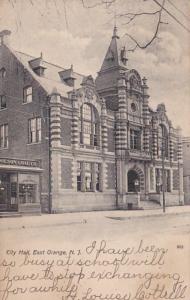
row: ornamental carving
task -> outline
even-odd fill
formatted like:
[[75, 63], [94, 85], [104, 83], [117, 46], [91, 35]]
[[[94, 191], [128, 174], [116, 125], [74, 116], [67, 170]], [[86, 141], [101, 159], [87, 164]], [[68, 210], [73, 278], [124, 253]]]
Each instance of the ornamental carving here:
[[85, 91], [85, 98], [89, 99], [87, 100], [92, 100], [94, 95], [94, 91], [92, 89], [88, 88], [86, 88]]

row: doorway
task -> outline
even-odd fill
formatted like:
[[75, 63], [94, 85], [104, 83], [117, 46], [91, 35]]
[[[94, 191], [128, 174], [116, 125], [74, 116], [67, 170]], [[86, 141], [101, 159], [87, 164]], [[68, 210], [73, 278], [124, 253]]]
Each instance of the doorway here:
[[15, 211], [18, 209], [17, 192], [17, 181], [16, 181], [12, 179], [17, 179], [17, 178], [16, 174], [6, 173], [0, 173], [0, 211]]
[[128, 173], [128, 192], [139, 192], [140, 190], [140, 179], [138, 173], [134, 170], [130, 170]]

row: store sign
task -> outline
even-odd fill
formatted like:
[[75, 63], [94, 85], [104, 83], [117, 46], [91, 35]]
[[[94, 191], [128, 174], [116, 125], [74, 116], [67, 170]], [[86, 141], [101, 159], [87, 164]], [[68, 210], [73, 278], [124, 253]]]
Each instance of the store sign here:
[[40, 162], [38, 161], [23, 160], [19, 159], [14, 159], [4, 158], [0, 158], [0, 165], [18, 166], [27, 167], [40, 167]]

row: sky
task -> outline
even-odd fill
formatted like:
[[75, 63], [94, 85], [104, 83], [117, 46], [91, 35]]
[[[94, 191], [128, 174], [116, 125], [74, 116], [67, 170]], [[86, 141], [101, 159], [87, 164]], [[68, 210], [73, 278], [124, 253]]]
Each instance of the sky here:
[[[84, 5], [92, 8], [83, 7], [81, 0], [0, 0], [0, 30], [7, 29], [11, 30], [10, 45], [16, 50], [38, 57], [42, 51], [45, 60], [59, 65], [68, 69], [72, 63], [75, 71], [87, 75], [91, 74], [95, 77], [100, 68], [110, 42], [115, 22], [117, 24], [119, 36], [128, 50], [134, 49], [134, 44], [131, 39], [127, 37], [126, 33], [132, 35], [142, 46], [154, 36], [158, 15], [140, 15], [127, 25], [129, 20], [124, 14], [129, 13], [156, 12], [160, 7], [152, 0], [116, 0], [113, 6], [100, 5], [101, 0], [84, 0]], [[128, 51], [128, 69], [136, 69], [142, 77], [147, 76], [150, 96], [149, 103], [154, 110], [159, 103], [165, 103], [168, 116], [174, 126], [180, 126], [184, 136], [190, 136], [190, 0], [165, 0], [165, 7], [172, 17], [166, 11], [162, 15], [162, 22], [157, 37], [150, 46], [143, 50]], [[155, 0], [160, 4], [163, 0]]]

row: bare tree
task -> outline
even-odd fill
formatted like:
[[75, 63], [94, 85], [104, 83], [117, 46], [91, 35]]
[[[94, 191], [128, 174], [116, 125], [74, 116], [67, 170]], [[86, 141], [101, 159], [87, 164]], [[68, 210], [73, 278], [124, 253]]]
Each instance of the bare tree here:
[[[123, 25], [128, 25], [130, 24], [140, 17], [154, 17], [155, 21], [154, 27], [152, 31], [152, 37], [149, 38], [149, 40], [143, 43], [140, 43], [135, 36], [132, 35], [127, 32], [127, 28], [124, 35], [128, 37], [134, 43], [134, 47], [132, 49], [128, 49], [128, 51], [134, 51], [138, 48], [145, 49], [151, 45], [155, 40], [159, 38], [159, 33], [162, 25], [169, 25], [168, 21], [164, 21], [163, 14], [164, 13], [171, 18], [176, 22], [184, 29], [190, 34], [190, 29], [187, 27], [165, 7], [166, 1], [185, 17], [186, 19], [190, 21], [190, 16], [188, 16], [170, 0], [151, 0], [149, 1], [156, 4], [157, 9], [153, 11], [146, 11], [144, 10], [140, 12], [129, 12], [122, 11], [124, 12], [117, 14], [116, 12], [114, 18], [117, 19], [124, 20]], [[92, 9], [98, 6], [102, 6], [106, 9], [110, 9], [111, 7], [116, 5], [121, 0], [81, 0], [83, 7], [87, 9]], [[141, 0], [143, 4], [143, 2], [148, 2], [149, 0]], [[126, 5], [126, 11], [127, 11], [127, 3]]]
[[[179, 13], [181, 13], [181, 17], [186, 18], [186, 21], [190, 21], [190, 16], [188, 16], [177, 6], [172, 2], [174, 0], [141, 0], [142, 8], [140, 12], [133, 11], [128, 13], [128, 1], [124, 0], [124, 4], [126, 4], [122, 6], [122, 12], [118, 13], [116, 11], [116, 6], [120, 6], [122, 0], [74, 0], [80, 2], [83, 8], [87, 10], [96, 8], [97, 7], [102, 7], [108, 13], [112, 13], [112, 20], [114, 19], [120, 21], [125, 28], [125, 32], [124, 36], [128, 37], [132, 41], [133, 47], [127, 51], [134, 51], [138, 48], [141, 49], [145, 49], [151, 45], [155, 40], [159, 38], [159, 34], [161, 30], [161, 26], [167, 26], [169, 23], [169, 18], [172, 19], [185, 30], [190, 34], [190, 29], [178, 18], [166, 7], [166, 3], [172, 7]], [[149, 37], [149, 39], [143, 42], [139, 42], [137, 37], [128, 33], [128, 25], [135, 25], [136, 20], [141, 18], [142, 22], [142, 26], [144, 26], [143, 21], [146, 17], [146, 20], [154, 19], [154, 24], [152, 30], [152, 36]], [[70, 0], [51, 0], [52, 5], [54, 5], [56, 11], [59, 18], [62, 18], [63, 15], [64, 17], [67, 30], [69, 27], [69, 22], [67, 12], [67, 5]], [[36, 0], [27, 0], [33, 8], [39, 11], [42, 18], [45, 17], [45, 13], [40, 12]], [[145, 8], [145, 1], [149, 4], [155, 4], [155, 9], [150, 11]], [[12, 9], [16, 10], [17, 0], [8, 0]], [[19, 26], [21, 26], [21, 19], [17, 12], [16, 21], [17, 31]], [[47, 5], [48, 0], [44, 0]], [[137, 0], [133, 0], [135, 4]], [[164, 17], [166, 20], [165, 22]]]

